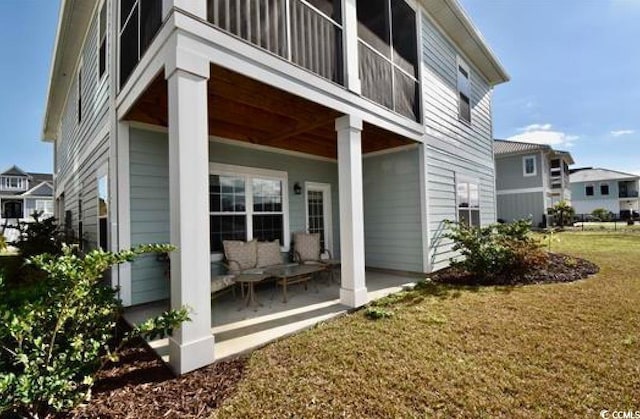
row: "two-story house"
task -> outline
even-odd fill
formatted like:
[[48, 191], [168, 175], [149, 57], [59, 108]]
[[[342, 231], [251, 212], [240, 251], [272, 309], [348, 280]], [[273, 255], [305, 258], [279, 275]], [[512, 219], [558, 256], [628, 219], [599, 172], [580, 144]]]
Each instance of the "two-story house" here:
[[640, 208], [639, 204], [640, 176], [609, 169], [599, 168], [579, 168], [571, 170], [570, 181], [572, 197], [572, 204], [577, 214], [591, 214], [593, 210], [602, 208], [612, 212], [616, 218], [627, 219], [631, 215], [637, 214]]
[[548, 219], [548, 210], [561, 200], [571, 203], [572, 199], [569, 183], [569, 165], [574, 164], [573, 158], [569, 152], [554, 150], [551, 146], [547, 145], [501, 140], [495, 140], [494, 145], [496, 172], [497, 213], [499, 220], [509, 222], [520, 219], [531, 219], [534, 226], [546, 227]]
[[17, 230], [3, 227], [7, 226], [14, 226], [19, 222], [33, 221], [32, 216], [36, 210], [44, 218], [53, 216], [53, 180], [51, 174], [35, 173], [29, 173], [14, 165], [10, 168], [0, 173], [0, 229], [4, 230], [4, 234], [8, 241], [14, 241], [17, 235]]
[[508, 80], [508, 75], [456, 0], [104, 0], [95, 2], [63, 0], [50, 80], [43, 137], [54, 142], [57, 210], [73, 225], [81, 223], [86, 236], [97, 245], [116, 250], [147, 242], [170, 242], [178, 248], [171, 256], [170, 283], [153, 257], [122, 266], [111, 274], [126, 307], [169, 298], [173, 307], [187, 305], [193, 308], [192, 318], [169, 338], [170, 363], [178, 373], [192, 370], [215, 360], [209, 292], [212, 263], [222, 259], [222, 239], [280, 240], [283, 252], [288, 252], [293, 232], [310, 229], [311, 217], [320, 218], [326, 245], [341, 259], [340, 303], [353, 308], [368, 302], [366, 268], [425, 273], [448, 265], [452, 245], [442, 238], [445, 218], [483, 225], [496, 220], [491, 105], [493, 87]]

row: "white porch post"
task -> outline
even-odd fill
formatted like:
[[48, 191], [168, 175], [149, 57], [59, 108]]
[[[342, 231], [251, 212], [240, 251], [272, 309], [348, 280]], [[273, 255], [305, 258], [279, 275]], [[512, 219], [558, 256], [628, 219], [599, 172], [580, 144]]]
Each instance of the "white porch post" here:
[[335, 127], [337, 132], [340, 211], [341, 284], [340, 299], [342, 304], [352, 307], [358, 307], [367, 303], [368, 299], [365, 278], [364, 231], [362, 163], [361, 138], [362, 120], [348, 115], [336, 119]]
[[170, 364], [176, 373], [182, 374], [212, 363], [214, 359], [214, 339], [211, 332], [210, 260], [208, 197], [208, 131], [207, 82], [209, 75], [209, 64], [203, 58], [185, 51], [176, 51], [175, 60], [167, 64], [166, 75], [168, 82], [169, 136], [170, 204], [170, 220], [171, 242], [178, 249], [171, 254], [171, 307], [175, 309], [185, 306], [189, 306], [191, 320], [175, 331], [169, 341]]
[[361, 93], [361, 81], [359, 75], [358, 28], [356, 0], [342, 0], [343, 31], [343, 42], [344, 66], [345, 86], [354, 93]]

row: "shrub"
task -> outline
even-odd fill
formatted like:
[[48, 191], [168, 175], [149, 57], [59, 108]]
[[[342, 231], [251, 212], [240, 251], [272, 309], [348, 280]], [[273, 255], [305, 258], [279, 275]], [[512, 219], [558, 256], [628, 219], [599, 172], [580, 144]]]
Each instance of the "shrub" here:
[[453, 250], [458, 251], [461, 257], [451, 259], [451, 266], [465, 271], [474, 276], [476, 282], [483, 284], [509, 283], [512, 278], [546, 262], [547, 255], [541, 248], [541, 244], [530, 235], [531, 224], [530, 220], [521, 220], [507, 224], [496, 224], [485, 227], [472, 227], [465, 224], [448, 223], [451, 229], [446, 236], [454, 242]]
[[19, 251], [21, 255], [25, 260], [37, 255], [47, 253], [51, 255], [62, 255], [63, 243], [69, 244], [69, 240], [63, 240], [64, 238], [58, 227], [56, 219], [53, 217], [41, 219], [42, 213], [36, 211], [30, 216], [35, 220], [32, 222], [19, 222], [16, 228], [18, 229], [18, 238], [13, 244]]
[[556, 226], [562, 227], [571, 224], [574, 216], [575, 216], [575, 212], [574, 208], [569, 205], [566, 201], [561, 201], [557, 203], [552, 207], [548, 209], [549, 215], [554, 216]]
[[591, 215], [596, 219], [600, 221], [609, 221], [612, 219], [612, 215], [613, 215], [610, 211], [604, 208], [597, 208], [592, 211]]
[[366, 317], [372, 320], [376, 320], [380, 319], [389, 318], [393, 316], [393, 312], [381, 307], [377, 307], [374, 306], [366, 308], [365, 313], [364, 313]]
[[[137, 255], [169, 251], [169, 246], [149, 245], [118, 253], [95, 250], [79, 257], [70, 247], [63, 248], [63, 255], [56, 257], [46, 254], [33, 257], [30, 262], [45, 272], [46, 277], [22, 304], [15, 304], [15, 297], [5, 299], [5, 293], [12, 293], [0, 287], [0, 415], [11, 413], [29, 417], [46, 417], [55, 413], [71, 409], [89, 398], [96, 373], [110, 360], [117, 360], [120, 349], [133, 338], [141, 337], [148, 338], [171, 333], [172, 329], [188, 319], [186, 310], [169, 311], [126, 332], [116, 345], [117, 330], [115, 326], [123, 309], [114, 289], [102, 283], [102, 274], [113, 265], [133, 260]], [[13, 300], [11, 307], [4, 302]]]

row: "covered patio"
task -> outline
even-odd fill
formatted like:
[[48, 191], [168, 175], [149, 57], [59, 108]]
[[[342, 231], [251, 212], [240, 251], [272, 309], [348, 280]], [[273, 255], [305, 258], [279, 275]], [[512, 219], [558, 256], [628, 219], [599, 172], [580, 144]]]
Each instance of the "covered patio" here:
[[[187, 70], [168, 67], [151, 82], [125, 116], [130, 154], [131, 219], [140, 220], [138, 226], [132, 225], [132, 244], [137, 244], [139, 237], [151, 237], [155, 242], [163, 239], [152, 228], [170, 229], [170, 241], [179, 249], [171, 255], [170, 307], [190, 306], [194, 309], [192, 321], [180, 328], [168, 342], [170, 363], [177, 372], [185, 372], [224, 357], [241, 352], [366, 303], [376, 295], [375, 290], [395, 290], [409, 280], [379, 278], [381, 286], [371, 282], [377, 277], [365, 273], [365, 245], [373, 250], [366, 256], [371, 260], [400, 258], [389, 265], [366, 265], [404, 271], [423, 271], [420, 225], [421, 220], [419, 152], [415, 141], [366, 122], [358, 115], [348, 115], [259, 81], [210, 63], [204, 69], [201, 63]], [[237, 311], [237, 302], [225, 307], [226, 299], [214, 300], [211, 318], [203, 314], [210, 309], [208, 276], [212, 264], [222, 259], [222, 240], [280, 240], [282, 254], [289, 253], [292, 233], [312, 229], [311, 192], [315, 198], [323, 194], [324, 216], [333, 223], [323, 231], [323, 238], [341, 263], [341, 282], [318, 293], [318, 301], [310, 293], [281, 308], [276, 297], [263, 313], [244, 320]], [[382, 155], [401, 150], [411, 150], [410, 154], [394, 161], [372, 163], [368, 181], [363, 175], [363, 155]], [[373, 231], [378, 224], [384, 227], [372, 232], [366, 242], [364, 203], [367, 194], [372, 204], [368, 213]], [[263, 324], [280, 324], [255, 333], [253, 329]], [[389, 225], [388, 220], [402, 220], [403, 225]], [[152, 278], [140, 288], [151, 288]], [[144, 313], [144, 306], [129, 313]], [[392, 193], [383, 196], [380, 192], [386, 189]], [[148, 160], [149, 156], [157, 156], [157, 162]], [[145, 218], [152, 211], [155, 219]], [[167, 179], [155, 184], [162, 175]]]
[[[211, 332], [215, 338], [214, 351], [218, 360], [236, 356], [258, 348], [278, 339], [311, 327], [319, 323], [347, 313], [351, 308], [340, 303], [340, 286], [325, 277], [319, 277], [310, 282], [306, 290], [301, 283], [290, 288], [288, 303], [282, 302], [282, 290], [269, 280], [257, 288], [257, 296], [260, 306], [247, 306], [236, 289], [236, 295], [226, 293], [212, 300], [211, 317]], [[369, 269], [366, 273], [367, 297], [372, 301], [412, 286], [423, 277], [398, 274]], [[166, 300], [129, 308], [125, 312], [125, 319], [133, 325], [169, 309], [170, 303]], [[148, 343], [165, 361], [169, 362], [169, 339], [160, 339]]]

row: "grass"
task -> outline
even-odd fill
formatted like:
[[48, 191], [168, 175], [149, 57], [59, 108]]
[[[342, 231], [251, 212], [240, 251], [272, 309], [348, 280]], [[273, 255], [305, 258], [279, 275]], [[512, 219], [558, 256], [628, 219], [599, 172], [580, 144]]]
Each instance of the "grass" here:
[[417, 290], [389, 297], [375, 305], [382, 312], [394, 313], [377, 320], [369, 320], [363, 310], [275, 343], [256, 352], [250, 358], [246, 374], [237, 391], [214, 415], [221, 417], [444, 417], [455, 416], [478, 417], [597, 417], [601, 410], [640, 410], [640, 264], [640, 236], [631, 234], [597, 233], [562, 233], [552, 249], [591, 259], [601, 266], [598, 276], [574, 283], [517, 287], [459, 288], [430, 285]]

